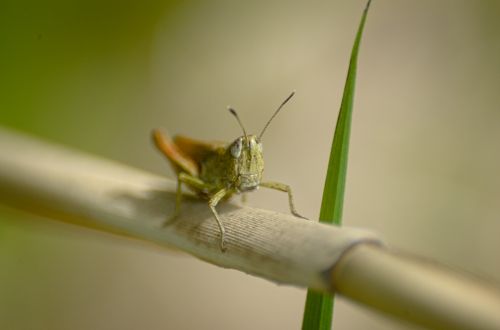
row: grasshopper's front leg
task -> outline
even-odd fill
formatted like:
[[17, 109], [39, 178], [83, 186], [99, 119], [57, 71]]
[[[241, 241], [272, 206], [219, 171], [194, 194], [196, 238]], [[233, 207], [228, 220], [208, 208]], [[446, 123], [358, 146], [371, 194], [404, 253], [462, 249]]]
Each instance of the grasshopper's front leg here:
[[259, 186], [277, 190], [288, 193], [290, 210], [293, 215], [300, 218], [307, 219], [307, 218], [299, 214], [296, 210], [294, 204], [293, 196], [291, 188], [287, 185], [282, 183], [268, 181], [270, 182], [261, 182]]
[[244, 205], [246, 205], [248, 200], [247, 195], [246, 193], [242, 193], [241, 196], [241, 203]]
[[[176, 199], [174, 212], [172, 216], [164, 222], [163, 226], [166, 226], [171, 223], [177, 218], [180, 213], [180, 209], [182, 202], [182, 182], [201, 191], [208, 190], [209, 186], [204, 182], [200, 179], [192, 176], [183, 172], [180, 172], [177, 177], [177, 182]], [[232, 191], [227, 189], [223, 188], [210, 197], [208, 204], [214, 216], [219, 228], [221, 235], [220, 245], [221, 251], [226, 251], [225, 242], [225, 229], [215, 208], [221, 199], [228, 194], [232, 193]]]
[[182, 182], [192, 187], [202, 191], [208, 188], [207, 184], [200, 179], [184, 172], [180, 172], [177, 176], [177, 184], [175, 205], [174, 212], [163, 224], [164, 227], [173, 222], [179, 215], [182, 202]]
[[224, 188], [222, 188], [213, 195], [211, 197], [209, 200], [209, 206], [218, 224], [221, 236], [220, 245], [221, 250], [223, 253], [226, 249], [225, 244], [225, 229], [219, 217], [218, 213], [215, 208], [221, 199], [232, 192], [231, 190]]

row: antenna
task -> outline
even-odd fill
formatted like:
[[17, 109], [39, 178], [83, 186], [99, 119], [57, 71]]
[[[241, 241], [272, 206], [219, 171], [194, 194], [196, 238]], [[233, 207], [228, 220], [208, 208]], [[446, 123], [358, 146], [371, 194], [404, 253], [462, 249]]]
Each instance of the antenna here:
[[246, 140], [248, 140], [247, 134], [245, 129], [237, 113], [233, 108], [229, 107], [228, 108], [228, 109], [232, 115], [234, 115], [243, 131], [244, 135]]
[[271, 122], [275, 117], [284, 105], [294, 96], [295, 92], [294, 90], [281, 104], [274, 113], [264, 127], [258, 137], [259, 141], [263, 135], [265, 131]]

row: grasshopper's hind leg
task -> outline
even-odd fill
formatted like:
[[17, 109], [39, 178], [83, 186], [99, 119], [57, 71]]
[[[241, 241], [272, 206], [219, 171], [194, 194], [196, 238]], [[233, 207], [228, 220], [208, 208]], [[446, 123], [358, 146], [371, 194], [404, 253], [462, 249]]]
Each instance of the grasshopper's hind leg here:
[[270, 182], [262, 182], [261, 181], [260, 186], [285, 192], [288, 194], [290, 211], [295, 216], [300, 218], [307, 219], [307, 218], [301, 215], [297, 212], [295, 208], [293, 196], [291, 188], [287, 185], [282, 183], [268, 181]]
[[174, 222], [179, 215], [182, 202], [182, 183], [184, 183], [195, 188], [199, 190], [203, 190], [207, 188], [207, 185], [203, 181], [198, 178], [183, 172], [180, 172], [177, 177], [177, 185], [175, 202], [174, 213], [163, 223], [163, 227], [164, 227]]

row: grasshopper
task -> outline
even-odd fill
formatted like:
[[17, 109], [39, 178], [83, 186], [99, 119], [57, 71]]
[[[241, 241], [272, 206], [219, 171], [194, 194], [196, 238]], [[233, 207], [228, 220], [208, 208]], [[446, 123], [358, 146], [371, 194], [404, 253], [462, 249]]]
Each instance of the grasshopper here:
[[285, 104], [291, 99], [295, 92], [292, 92], [280, 105], [268, 121], [258, 136], [254, 135], [248, 135], [236, 111], [232, 107], [227, 108], [236, 119], [244, 134], [227, 145], [222, 143], [201, 141], [182, 136], [175, 136], [172, 140], [158, 130], [153, 130], [152, 134], [154, 143], [161, 153], [165, 155], [177, 175], [177, 184], [175, 208], [174, 213], [163, 225], [167, 225], [179, 215], [182, 201], [182, 183], [186, 185], [200, 197], [206, 199], [220, 230], [220, 245], [221, 251], [225, 252], [225, 228], [216, 209], [217, 204], [222, 200], [230, 197], [234, 194], [246, 193], [255, 190], [260, 186], [288, 193], [290, 212], [297, 217], [304, 218], [295, 209], [292, 191], [288, 185], [282, 183], [262, 180], [264, 165], [262, 145], [262, 136], [269, 125]]

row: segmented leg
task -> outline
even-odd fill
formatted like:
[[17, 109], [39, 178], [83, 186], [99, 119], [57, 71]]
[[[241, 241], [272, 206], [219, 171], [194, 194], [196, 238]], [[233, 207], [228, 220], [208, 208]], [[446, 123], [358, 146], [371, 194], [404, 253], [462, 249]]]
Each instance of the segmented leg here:
[[221, 199], [228, 194], [232, 192], [226, 188], [222, 188], [222, 189], [216, 192], [209, 200], [209, 206], [218, 224], [221, 236], [220, 243], [220, 247], [222, 252], [226, 251], [225, 242], [225, 229], [219, 217], [218, 213], [215, 208]]
[[243, 205], [247, 204], [248, 198], [247, 199], [247, 195], [246, 193], [242, 193], [241, 196], [241, 202]]
[[198, 178], [183, 172], [179, 172], [177, 176], [177, 181], [176, 198], [174, 212], [163, 224], [164, 227], [173, 222], [179, 215], [182, 202], [182, 183], [184, 183], [199, 190], [203, 190], [207, 188], [207, 185], [203, 181]]
[[293, 215], [300, 218], [307, 219], [307, 218], [299, 214], [296, 210], [294, 204], [293, 196], [291, 188], [288, 185], [277, 182], [261, 182], [259, 186], [277, 190], [288, 193], [289, 203], [290, 210]]

